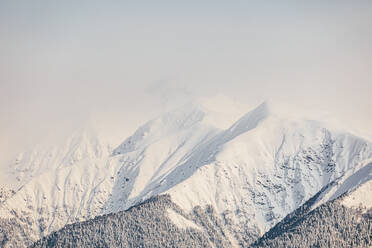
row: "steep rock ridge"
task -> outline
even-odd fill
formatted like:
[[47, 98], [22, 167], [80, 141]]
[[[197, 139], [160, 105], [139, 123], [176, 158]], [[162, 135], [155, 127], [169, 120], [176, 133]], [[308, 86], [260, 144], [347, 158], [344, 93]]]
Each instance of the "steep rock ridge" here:
[[[265, 103], [244, 115], [239, 119], [225, 112], [218, 115], [218, 111], [197, 102], [168, 113], [145, 124], [115, 149], [98, 140], [95, 135], [85, 139], [82, 145], [65, 145], [70, 148], [55, 160], [48, 160], [41, 166], [28, 163], [22, 168], [31, 171], [13, 196], [5, 200], [0, 206], [0, 218], [18, 223], [21, 228], [26, 244], [62, 227], [67, 224], [90, 219], [101, 214], [109, 214], [125, 210], [154, 196], [166, 193], [171, 195], [173, 201], [188, 213], [198, 205], [203, 209], [209, 205], [230, 235], [229, 240], [242, 246], [248, 245], [291, 212], [295, 210], [325, 186], [336, 180], [342, 181], [362, 168], [372, 157], [372, 147], [371, 142], [318, 122], [284, 114], [276, 109], [276, 103]], [[341, 183], [332, 188], [337, 191]], [[226, 123], [220, 124], [221, 118]]]

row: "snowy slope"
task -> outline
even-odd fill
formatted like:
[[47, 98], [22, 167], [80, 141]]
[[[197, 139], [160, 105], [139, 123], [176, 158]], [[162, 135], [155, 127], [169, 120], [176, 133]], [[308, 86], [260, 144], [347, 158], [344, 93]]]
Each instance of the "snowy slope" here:
[[105, 180], [114, 174], [113, 169], [108, 164], [108, 159], [113, 149], [111, 145], [99, 139], [92, 129], [84, 129], [75, 133], [64, 142], [53, 146], [39, 145], [33, 151], [20, 154], [6, 172], [7, 176], [15, 181], [10, 184], [2, 186], [13, 189], [16, 193], [4, 202], [0, 203], [0, 214], [1, 218], [15, 217], [21, 220], [22, 224], [32, 229], [33, 239], [62, 227], [67, 223], [74, 222], [81, 219], [91, 218], [101, 212], [101, 208], [106, 198], [103, 196], [111, 193], [112, 182]]
[[372, 196], [371, 198], [372, 190], [372, 164], [371, 159], [367, 160], [365, 165], [355, 172], [351, 170], [347, 172], [344, 176], [339, 178], [331, 185], [328, 188], [319, 198], [312, 208], [314, 209], [324, 203], [335, 199], [341, 197], [342, 199], [342, 203], [347, 207], [352, 208], [356, 208], [361, 207], [365, 210], [368, 210], [372, 208]]
[[32, 150], [20, 153], [10, 165], [7, 171], [5, 171], [7, 177], [14, 180], [6, 180], [6, 183], [13, 188], [16, 189], [27, 183], [36, 176], [42, 173], [73, 165], [82, 160], [93, 160], [110, 156], [113, 149], [112, 145], [100, 139], [92, 128], [85, 128], [77, 131], [70, 136], [64, 141], [59, 143], [55, 143], [45, 142], [41, 144], [37, 144]]
[[[192, 103], [150, 121], [142, 126], [115, 149], [90, 132], [76, 135], [60, 147], [48, 149], [21, 156], [12, 172], [20, 181], [16, 194], [0, 204], [0, 218], [14, 217], [27, 226], [31, 227], [35, 239], [76, 220], [88, 219], [100, 214], [124, 210], [155, 195], [169, 193], [174, 201], [186, 211], [190, 211], [194, 206], [211, 204], [225, 222], [226, 226], [235, 237], [248, 230], [255, 235], [262, 234], [288, 214], [297, 208], [326, 185], [335, 180], [345, 180], [364, 167], [372, 158], [372, 146], [371, 142], [317, 121], [304, 119], [302, 115], [278, 108], [277, 103], [264, 103], [238, 119], [240, 111], [236, 109], [234, 104], [219, 101], [217, 105], [204, 100]], [[341, 183], [335, 186], [334, 190], [348, 190], [348, 186], [343, 184], [346, 189], [341, 189]]]
[[[372, 189], [372, 179], [368, 179], [370, 180], [366, 182], [361, 185], [356, 190], [352, 192], [343, 199], [342, 203], [347, 207], [352, 208], [356, 208], [361, 207], [365, 211], [372, 209], [372, 199], [371, 195]], [[371, 172], [369, 176], [371, 177]]]
[[363, 161], [371, 157], [371, 143], [346, 133], [333, 132], [315, 121], [284, 119], [272, 112], [271, 106], [263, 104], [243, 117], [228, 129], [207, 140], [195, 149], [192, 154], [181, 160], [174, 166], [174, 170], [157, 183], [142, 191], [136, 198], [142, 200], [152, 194], [158, 194], [164, 192], [169, 192], [178, 204], [188, 209], [196, 205], [212, 204], [221, 214], [230, 219], [242, 229], [251, 229], [262, 233], [317, 192], [324, 186], [349, 171], [354, 171], [363, 165]]
[[[251, 229], [260, 233], [264, 232], [287, 214], [295, 209], [326, 185], [337, 178], [341, 177], [347, 172], [352, 173], [363, 165], [364, 161], [371, 158], [371, 143], [347, 133], [333, 131], [314, 121], [282, 118], [270, 104], [264, 103], [241, 118], [229, 128], [210, 136], [200, 137], [199, 124], [187, 129], [192, 132], [185, 135], [192, 138], [179, 139], [183, 131], [164, 139], [130, 151], [124, 149], [128, 141], [124, 142], [115, 152], [116, 156], [124, 161], [131, 160], [133, 150], [142, 154], [142, 160], [131, 169], [138, 170], [138, 177], [142, 180], [134, 182], [124, 208], [154, 195], [166, 192], [180, 205], [190, 210], [195, 205], [211, 204], [224, 216], [239, 224], [241, 229]], [[166, 147], [172, 150], [168, 155], [159, 153]], [[197, 142], [191, 139], [195, 137]]]

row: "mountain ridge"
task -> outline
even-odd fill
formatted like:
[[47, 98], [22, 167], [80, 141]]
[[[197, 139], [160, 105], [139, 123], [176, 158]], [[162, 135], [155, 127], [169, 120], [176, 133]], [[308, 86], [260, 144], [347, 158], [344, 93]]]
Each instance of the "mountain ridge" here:
[[[0, 204], [0, 218], [14, 218], [32, 233], [31, 239], [35, 240], [70, 223], [93, 218], [98, 215], [123, 211], [156, 195], [165, 194], [171, 195], [174, 202], [189, 212], [193, 207], [211, 205], [225, 222], [225, 227], [238, 243], [247, 244], [277, 223], [289, 213], [295, 210], [325, 186], [337, 179], [356, 172], [364, 166], [366, 161], [372, 158], [372, 144], [366, 140], [347, 133], [331, 129], [320, 122], [281, 114], [272, 103], [264, 103], [235, 120], [227, 127], [218, 125], [218, 119], [215, 112], [211, 113], [198, 103], [185, 106], [147, 122], [115, 149], [110, 148], [103, 143], [89, 142], [97, 139], [93, 138], [86, 138], [82, 150], [70, 150], [59, 160], [50, 164], [46, 163], [47, 171], [26, 181], [17, 192]], [[248, 230], [252, 238], [244, 241], [240, 236]], [[105, 147], [105, 152], [100, 152], [94, 148]], [[216, 126], [210, 120], [217, 120]], [[215, 118], [207, 118], [211, 114]], [[29, 166], [34, 166], [31, 160]]]

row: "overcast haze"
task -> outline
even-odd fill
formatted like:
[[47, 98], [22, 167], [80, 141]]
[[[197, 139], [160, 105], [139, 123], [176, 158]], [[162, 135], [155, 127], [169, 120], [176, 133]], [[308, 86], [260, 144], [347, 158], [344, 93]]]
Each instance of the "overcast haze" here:
[[19, 150], [25, 149], [55, 128], [60, 132], [66, 132], [95, 115], [104, 116], [108, 120], [122, 124], [121, 138], [127, 136], [140, 124], [174, 105], [179, 105], [195, 97], [210, 96], [221, 93], [249, 106], [253, 106], [268, 98], [277, 99], [330, 112], [347, 125], [351, 125], [366, 135], [372, 135], [371, 99], [372, 85], [372, 1], [148, 1], [11, 1], [1, 0], [0, 8], [0, 162]]

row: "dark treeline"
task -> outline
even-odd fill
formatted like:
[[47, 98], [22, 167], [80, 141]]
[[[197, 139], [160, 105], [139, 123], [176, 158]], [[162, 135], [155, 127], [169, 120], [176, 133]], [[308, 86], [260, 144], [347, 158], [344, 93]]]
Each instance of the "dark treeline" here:
[[171, 202], [169, 195], [162, 195], [150, 199], [139, 205], [122, 212], [101, 216], [88, 221], [67, 225], [59, 231], [54, 232], [35, 243], [32, 247], [217, 247], [231, 247], [231, 244], [226, 237], [222, 227], [223, 226], [215, 227], [221, 224], [213, 217], [216, 214], [209, 209], [204, 210], [200, 208], [194, 209], [199, 217], [199, 223], [205, 230], [203, 232], [195, 229], [187, 228], [178, 228], [167, 216], [167, 209], [170, 208], [187, 218], [190, 218], [181, 209]]
[[[196, 207], [190, 213], [186, 213], [178, 206], [172, 202], [169, 195], [161, 195], [150, 199], [125, 211], [101, 216], [87, 221], [67, 225], [63, 228], [50, 234], [33, 244], [31, 239], [22, 244], [28, 244], [32, 247], [174, 247], [232, 247], [231, 241], [232, 237], [231, 232], [227, 232], [226, 225], [215, 211], [212, 206]], [[372, 246], [372, 210], [353, 209], [343, 206], [338, 199], [328, 202], [313, 210], [311, 208], [321, 191], [301, 207], [289, 215], [270, 230], [263, 236], [252, 243], [252, 236], [240, 237], [233, 235], [237, 244], [243, 247], [365, 247]], [[18, 224], [11, 221], [2, 223], [2, 228], [0, 232], [0, 247], [20, 247], [18, 243], [10, 242], [19, 238], [28, 236]], [[201, 227], [201, 229], [178, 228], [168, 216], [168, 208]]]
[[286, 218], [253, 244], [252, 247], [278, 247], [276, 248], [287, 247], [301, 248], [310, 247], [336, 247], [340, 248], [345, 247], [371, 247], [372, 243], [372, 210], [362, 212], [362, 209], [353, 209], [343, 206], [337, 199], [324, 204], [312, 211], [306, 208], [302, 209], [303, 211], [299, 211], [290, 218]]

